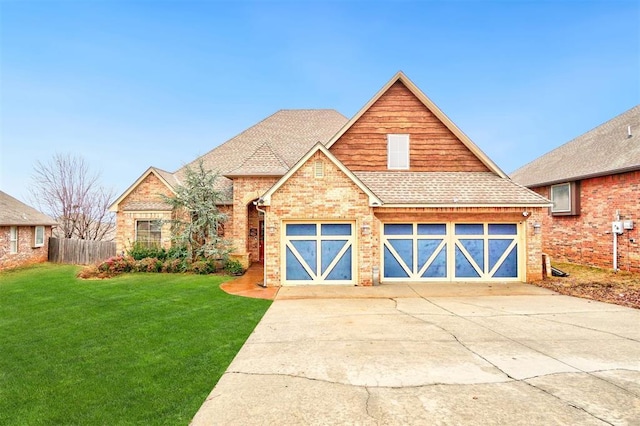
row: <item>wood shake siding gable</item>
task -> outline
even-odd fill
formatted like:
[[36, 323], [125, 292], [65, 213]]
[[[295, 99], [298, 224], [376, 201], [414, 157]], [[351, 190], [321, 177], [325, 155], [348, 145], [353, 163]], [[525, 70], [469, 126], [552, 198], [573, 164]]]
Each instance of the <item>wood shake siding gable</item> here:
[[387, 134], [410, 134], [410, 171], [435, 171], [439, 172], [468, 171], [486, 172], [490, 169], [472, 152], [400, 81], [396, 81], [329, 149], [346, 167], [353, 171], [380, 171], [387, 170]]

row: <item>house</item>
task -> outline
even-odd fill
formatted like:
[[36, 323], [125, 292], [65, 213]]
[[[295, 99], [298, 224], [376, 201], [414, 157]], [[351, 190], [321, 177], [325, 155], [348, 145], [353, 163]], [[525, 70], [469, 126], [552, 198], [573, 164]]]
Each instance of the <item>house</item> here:
[[[349, 121], [334, 110], [281, 110], [201, 157], [206, 166], [223, 174], [218, 187], [226, 196], [220, 207], [231, 217], [224, 228], [225, 236], [233, 241], [236, 257], [247, 263], [264, 261], [266, 285], [327, 284], [371, 285], [376, 283], [446, 281], [527, 281], [542, 278], [541, 235], [533, 225], [541, 221], [550, 201], [512, 181], [419, 89], [400, 71]], [[183, 175], [184, 168], [172, 173], [151, 167], [110, 206], [117, 216], [117, 250], [123, 251], [134, 241], [170, 245], [169, 229], [157, 220], [171, 218], [171, 211], [157, 194], [171, 194]]]
[[512, 173], [513, 180], [552, 200], [553, 204], [543, 216], [543, 250], [555, 260], [598, 267], [640, 272], [640, 235], [638, 231], [640, 215], [640, 104], [597, 127], [542, 156]]
[[52, 233], [52, 228], [56, 223], [53, 219], [0, 190], [0, 270], [9, 269], [34, 263], [48, 261], [48, 240]]

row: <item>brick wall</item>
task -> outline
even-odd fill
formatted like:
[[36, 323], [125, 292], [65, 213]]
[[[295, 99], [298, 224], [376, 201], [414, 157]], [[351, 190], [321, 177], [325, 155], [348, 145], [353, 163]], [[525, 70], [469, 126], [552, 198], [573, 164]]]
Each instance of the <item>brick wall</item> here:
[[[369, 208], [368, 197], [357, 186], [319, 151], [271, 196], [271, 205], [268, 209], [266, 228], [266, 239], [267, 285], [272, 286], [281, 285], [281, 226], [283, 221], [294, 220], [356, 220], [357, 273], [356, 282], [360, 285], [371, 285], [373, 277], [372, 271], [374, 266], [380, 270], [380, 235], [382, 222], [446, 221], [451, 222], [500, 222], [519, 223], [523, 232], [521, 241], [527, 261], [524, 280], [529, 281], [542, 279], [542, 263], [541, 234], [535, 233], [533, 223], [541, 222], [545, 209], [539, 208], [527, 208], [529, 216], [523, 217], [521, 208]], [[325, 162], [325, 176], [321, 178], [314, 178], [314, 164], [317, 159]]]
[[18, 251], [14, 254], [10, 253], [10, 226], [2, 226], [0, 229], [0, 270], [9, 269], [36, 263], [46, 262], [48, 258], [48, 249], [49, 239], [52, 234], [52, 226], [45, 226], [45, 231], [44, 246], [40, 247], [34, 247], [35, 235], [35, 226], [18, 226]]
[[[356, 274], [356, 282], [360, 285], [372, 285], [372, 270], [377, 252], [374, 248], [374, 232], [362, 233], [363, 226], [367, 225], [372, 230], [374, 218], [372, 208], [368, 207], [369, 198], [340, 170], [321, 152], [317, 152], [272, 195], [271, 205], [268, 209], [265, 234], [266, 241], [265, 254], [267, 273], [266, 281], [268, 286], [281, 286], [281, 245], [280, 238], [282, 221], [295, 220], [343, 220], [356, 221], [355, 229], [357, 241], [356, 250], [358, 268]], [[318, 178], [314, 177], [314, 163], [318, 160], [324, 162], [324, 177]]]
[[[171, 220], [171, 211], [151, 210], [131, 210], [132, 203], [158, 203], [162, 201], [159, 194], [171, 196], [172, 192], [154, 173], [150, 173], [145, 179], [126, 196], [118, 206], [118, 211], [116, 215], [116, 249], [117, 253], [126, 252], [135, 241], [136, 232], [135, 228], [136, 220]], [[170, 224], [164, 224], [162, 228], [162, 245], [166, 248], [170, 247], [171, 242], [170, 237]]]
[[[618, 236], [618, 268], [625, 271], [640, 272], [640, 233], [637, 228], [640, 224], [640, 171], [619, 174], [582, 180], [580, 184], [580, 214], [576, 216], [552, 216], [547, 209], [543, 215], [543, 250], [551, 256], [553, 260], [606, 268], [613, 268], [613, 237], [610, 224], [616, 219], [616, 209], [620, 212], [621, 219], [633, 220], [635, 225], [633, 230], [625, 230], [623, 234]], [[550, 198], [550, 186], [534, 188], [537, 193]]]
[[239, 259], [244, 266], [248, 266], [251, 262], [255, 262], [259, 260], [258, 247], [258, 239], [249, 235], [251, 228], [257, 229], [260, 216], [252, 202], [257, 199], [277, 182], [279, 178], [275, 177], [239, 177], [233, 179], [233, 191], [232, 232], [226, 236], [232, 239], [234, 244], [234, 258]]

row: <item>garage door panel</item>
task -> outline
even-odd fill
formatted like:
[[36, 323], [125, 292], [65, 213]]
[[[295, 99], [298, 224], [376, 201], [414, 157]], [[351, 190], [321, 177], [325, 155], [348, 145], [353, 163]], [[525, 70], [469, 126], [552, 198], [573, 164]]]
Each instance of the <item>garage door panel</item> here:
[[283, 263], [284, 284], [320, 284], [325, 283], [344, 284], [352, 284], [354, 280], [354, 246], [353, 223], [285, 223]]
[[408, 278], [409, 274], [394, 255], [390, 250], [388, 246], [385, 245], [384, 250], [384, 277], [389, 278]]
[[468, 280], [517, 279], [520, 269], [518, 252], [519, 224], [511, 223], [396, 223], [383, 225], [382, 245], [384, 249], [383, 254], [383, 278], [397, 281], [406, 280], [416, 281], [441, 280]]
[[317, 260], [316, 241], [303, 240], [301, 241], [291, 241], [290, 243], [298, 256], [301, 260], [305, 262], [308, 267], [312, 270], [316, 268]]
[[326, 277], [327, 280], [332, 281], [349, 280], [351, 279], [352, 263], [352, 247], [348, 247], [339, 259], [331, 269], [329, 273]]
[[500, 263], [497, 271], [491, 276], [498, 278], [512, 278], [517, 277], [518, 269], [518, 262], [517, 247], [514, 245], [505, 257], [501, 264]]
[[303, 281], [312, 280], [312, 277], [303, 264], [304, 261], [302, 261], [297, 257], [295, 255], [289, 246], [286, 249], [286, 280], [298, 280]]
[[447, 266], [446, 247], [445, 243], [442, 248], [435, 256], [423, 273], [420, 276], [423, 278], [447, 278]]

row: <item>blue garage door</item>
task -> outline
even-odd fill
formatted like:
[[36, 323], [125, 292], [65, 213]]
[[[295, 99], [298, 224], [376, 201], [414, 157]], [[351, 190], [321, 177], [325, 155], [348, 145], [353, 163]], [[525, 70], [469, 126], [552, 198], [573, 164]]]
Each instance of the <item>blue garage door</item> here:
[[383, 225], [383, 280], [390, 281], [460, 281], [481, 280], [502, 281], [519, 279], [518, 232], [518, 225], [514, 223], [395, 223]]
[[354, 223], [286, 223], [284, 231], [284, 285], [309, 284], [353, 284], [355, 274], [354, 247]]

